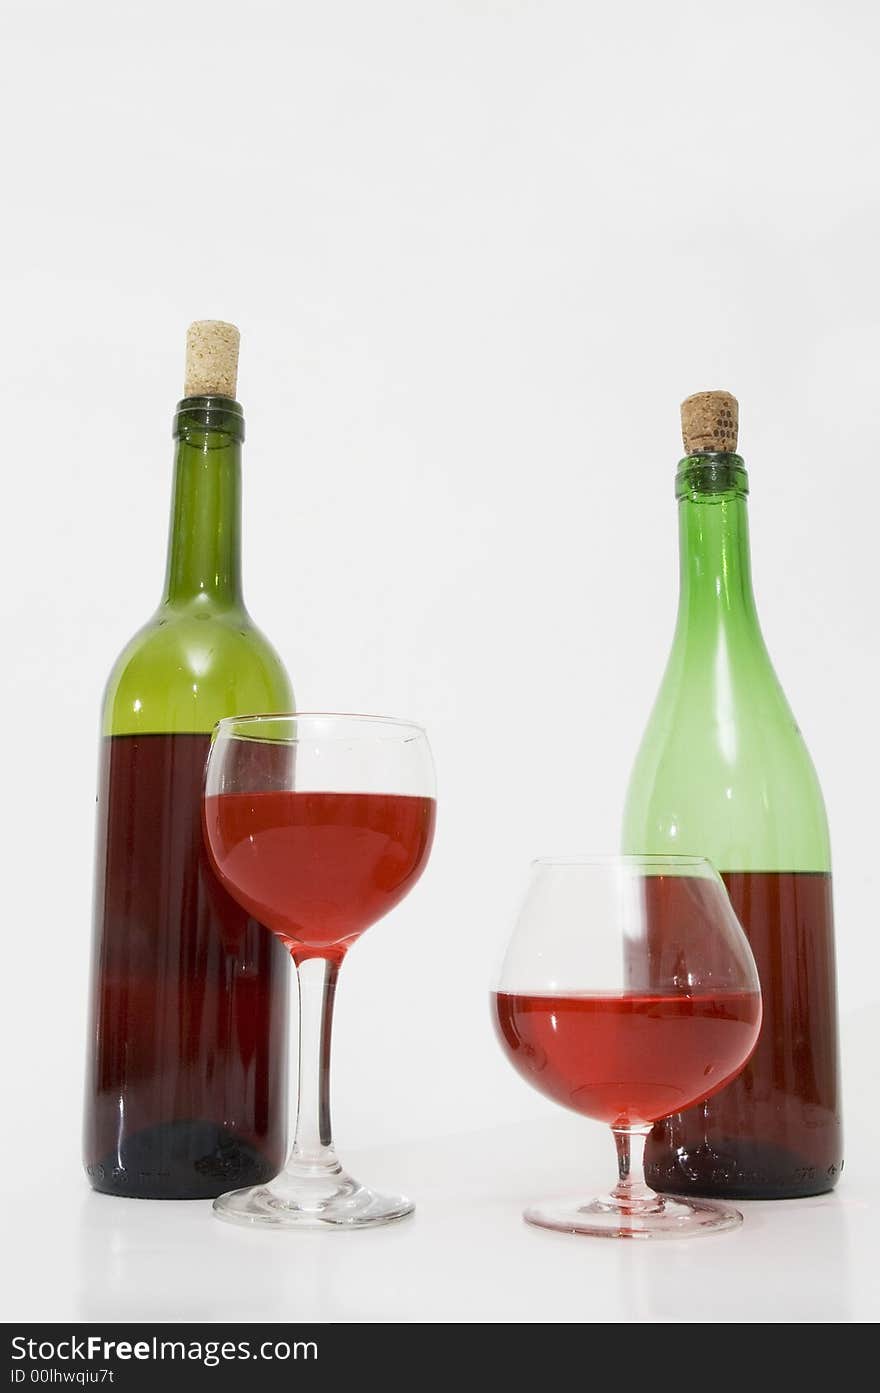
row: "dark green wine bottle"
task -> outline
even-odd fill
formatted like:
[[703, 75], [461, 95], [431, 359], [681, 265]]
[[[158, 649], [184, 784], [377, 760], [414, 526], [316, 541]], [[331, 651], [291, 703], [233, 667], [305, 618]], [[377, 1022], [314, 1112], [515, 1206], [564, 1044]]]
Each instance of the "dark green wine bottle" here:
[[646, 1151], [649, 1183], [666, 1191], [741, 1198], [782, 1198], [819, 1193], [833, 1188], [843, 1167], [838, 1062], [836, 987], [828, 826], [817, 774], [773, 667], [760, 628], [752, 586], [747, 511], [748, 480], [742, 458], [736, 454], [738, 407], [729, 393], [713, 392], [687, 399], [682, 409], [686, 454], [676, 474], [680, 544], [680, 602], [672, 651], [630, 781], [624, 823], [626, 852], [706, 855], [723, 875], [732, 903], [751, 943], [761, 979], [764, 1017], [757, 1049], [739, 1078], [704, 1104], [656, 1125]]
[[104, 699], [98, 801], [93, 973], [85, 1118], [85, 1165], [92, 1185], [105, 1193], [146, 1198], [204, 1198], [271, 1178], [283, 1165], [286, 1138], [286, 1050], [289, 965], [283, 948], [227, 895], [210, 869], [201, 831], [202, 778], [211, 732], [218, 719], [233, 713], [291, 711], [294, 696], [279, 657], [247, 613], [242, 594], [240, 555], [241, 452], [245, 419], [235, 396], [239, 332], [231, 325], [208, 321], [192, 325], [188, 337], [186, 394], [175, 415], [176, 454], [166, 580], [159, 609], [122, 652], [111, 673]]

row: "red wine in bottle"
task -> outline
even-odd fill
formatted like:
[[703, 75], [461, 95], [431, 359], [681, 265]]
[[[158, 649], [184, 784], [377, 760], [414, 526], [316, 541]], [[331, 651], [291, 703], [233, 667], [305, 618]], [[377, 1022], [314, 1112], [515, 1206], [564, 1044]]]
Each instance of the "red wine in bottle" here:
[[630, 782], [624, 825], [626, 851], [707, 855], [721, 872], [756, 959], [763, 995], [763, 1020], [756, 1051], [740, 1075], [703, 1105], [673, 1114], [655, 1125], [646, 1153], [646, 1178], [658, 1190], [731, 1198], [787, 1198], [821, 1193], [834, 1187], [843, 1167], [829, 839], [823, 800], [814, 768], [774, 670], [762, 637], [752, 590], [746, 500], [749, 485], [742, 459], [736, 453], [738, 403], [726, 392], [709, 392], [687, 399], [682, 409], [686, 454], [675, 481], [680, 523], [680, 606], [671, 656]]
[[284, 1116], [285, 994], [288, 966], [271, 935], [227, 894], [212, 871], [201, 833], [200, 802], [209, 735], [151, 733], [106, 737], [102, 749], [99, 802], [102, 813], [97, 894], [101, 914], [96, 1013], [89, 1068], [92, 1083], [86, 1141], [89, 1175], [97, 1190], [143, 1198], [206, 1198], [226, 1189], [270, 1179], [283, 1162], [284, 1138], [278, 1124]]
[[238, 335], [233, 326], [205, 322], [192, 326], [188, 339], [187, 394], [175, 414], [175, 477], [165, 590], [157, 613], [124, 650], [111, 675], [105, 695], [98, 800], [94, 940], [84, 1136], [85, 1168], [94, 1188], [107, 1194], [156, 1199], [210, 1198], [232, 1188], [264, 1182], [281, 1170], [286, 1144], [286, 1053], [289, 962], [281, 944], [227, 894], [211, 868], [202, 837], [201, 810], [203, 775], [211, 731], [218, 719], [239, 711], [291, 711], [293, 696], [280, 660], [244, 609], [240, 574], [240, 461], [244, 417], [234, 398]]
[[829, 1028], [836, 1020], [834, 943], [830, 876], [822, 873], [737, 872], [723, 875], [732, 904], [749, 938], [762, 984], [764, 1015], [771, 1028], [762, 1030], [749, 1066], [750, 1088], [732, 1085], [713, 1098], [709, 1106], [679, 1114], [659, 1124], [650, 1143], [651, 1177], [669, 1190], [682, 1185], [682, 1171], [702, 1195], [768, 1198], [812, 1193], [832, 1188], [841, 1168], [837, 1052], [829, 1043]]

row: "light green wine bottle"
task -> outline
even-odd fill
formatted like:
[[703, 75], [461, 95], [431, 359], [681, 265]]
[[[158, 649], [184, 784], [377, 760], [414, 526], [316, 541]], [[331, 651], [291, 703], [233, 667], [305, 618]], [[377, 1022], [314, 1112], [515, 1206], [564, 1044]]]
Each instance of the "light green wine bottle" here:
[[93, 975], [85, 1124], [85, 1165], [92, 1185], [105, 1193], [146, 1198], [201, 1198], [271, 1178], [282, 1167], [286, 1141], [286, 1050], [289, 965], [283, 948], [225, 893], [209, 865], [201, 830], [202, 777], [212, 729], [220, 718], [234, 713], [292, 711], [294, 696], [278, 655], [250, 618], [242, 596], [240, 556], [241, 451], [245, 420], [235, 397], [238, 330], [210, 320], [191, 326], [188, 339], [186, 398], [177, 407], [174, 432], [177, 442], [166, 580], [159, 609], [122, 652], [111, 673], [104, 699], [98, 803]]
[[671, 654], [630, 781], [624, 817], [623, 845], [626, 852], [706, 855], [721, 872], [753, 950], [761, 978], [764, 1018], [757, 1050], [739, 1078], [701, 1106], [657, 1124], [647, 1149], [650, 1183], [667, 1191], [746, 1198], [778, 1198], [819, 1193], [834, 1187], [843, 1164], [838, 1072], [836, 994], [828, 828], [816, 772], [772, 665], [759, 625], [752, 587], [747, 514], [748, 479], [742, 459], [736, 453], [738, 407], [728, 392], [709, 392], [687, 399], [682, 409], [686, 453], [676, 477], [680, 543], [680, 603]]

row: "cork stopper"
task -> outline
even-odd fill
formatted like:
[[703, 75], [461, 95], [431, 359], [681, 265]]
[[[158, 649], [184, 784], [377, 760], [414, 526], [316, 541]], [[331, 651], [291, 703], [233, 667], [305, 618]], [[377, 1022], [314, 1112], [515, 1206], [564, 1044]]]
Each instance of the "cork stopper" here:
[[221, 396], [236, 399], [238, 357], [240, 338], [239, 331], [234, 325], [220, 321], [206, 320], [192, 323], [187, 332], [184, 396]]
[[709, 452], [735, 453], [737, 447], [738, 431], [738, 401], [732, 394], [722, 390], [700, 392], [687, 397], [681, 405], [682, 434], [686, 454]]

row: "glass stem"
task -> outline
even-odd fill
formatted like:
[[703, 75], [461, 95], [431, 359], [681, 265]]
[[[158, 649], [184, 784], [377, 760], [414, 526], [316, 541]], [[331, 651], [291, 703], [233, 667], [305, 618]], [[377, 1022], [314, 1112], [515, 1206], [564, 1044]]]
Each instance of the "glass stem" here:
[[654, 1193], [645, 1182], [644, 1161], [646, 1143], [651, 1130], [650, 1126], [629, 1128], [612, 1128], [617, 1153], [618, 1171], [618, 1181], [611, 1193], [613, 1198], [624, 1205], [653, 1197]]
[[330, 1108], [330, 1063], [333, 1008], [339, 964], [331, 959], [315, 957], [300, 961], [297, 965], [299, 1004], [299, 1045], [298, 1090], [295, 1136], [286, 1169], [317, 1177], [328, 1173], [339, 1174], [341, 1168], [333, 1147]]

